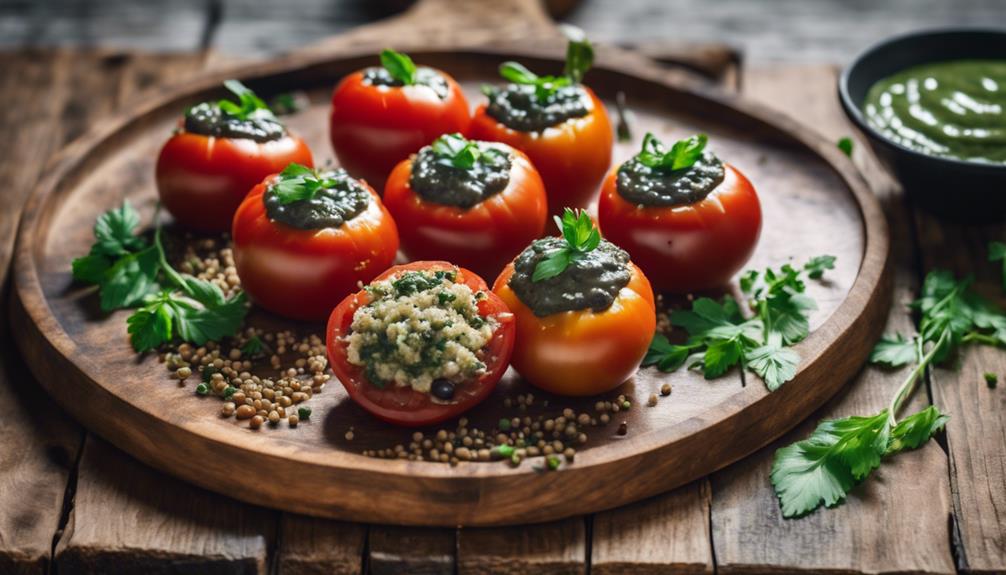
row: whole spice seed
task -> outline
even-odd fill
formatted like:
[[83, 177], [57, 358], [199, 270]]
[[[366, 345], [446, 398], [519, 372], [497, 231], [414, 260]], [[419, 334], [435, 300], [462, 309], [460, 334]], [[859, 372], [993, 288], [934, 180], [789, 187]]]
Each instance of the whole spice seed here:
[[661, 386], [660, 393], [663, 396], [668, 396], [671, 394], [672, 388], [670, 384], [669, 383], [665, 383]]

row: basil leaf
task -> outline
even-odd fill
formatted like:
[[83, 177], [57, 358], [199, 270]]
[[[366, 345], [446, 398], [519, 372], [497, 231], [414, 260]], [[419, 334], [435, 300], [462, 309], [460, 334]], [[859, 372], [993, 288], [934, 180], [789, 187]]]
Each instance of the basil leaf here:
[[561, 250], [554, 253], [548, 257], [538, 262], [532, 275], [532, 282], [537, 282], [546, 280], [560, 275], [568, 266], [572, 258], [572, 253], [567, 250]]
[[415, 84], [416, 66], [410, 57], [405, 54], [389, 49], [384, 49], [380, 55], [380, 60], [383, 68], [386, 69], [393, 78], [405, 85], [411, 85]]
[[500, 76], [513, 83], [526, 85], [535, 84], [539, 77], [521, 64], [513, 61], [506, 61], [500, 65], [499, 70]]
[[573, 84], [579, 84], [582, 80], [587, 70], [589, 70], [593, 64], [594, 60], [594, 52], [590, 42], [583, 38], [579, 40], [571, 39], [567, 45], [566, 58], [563, 73]]

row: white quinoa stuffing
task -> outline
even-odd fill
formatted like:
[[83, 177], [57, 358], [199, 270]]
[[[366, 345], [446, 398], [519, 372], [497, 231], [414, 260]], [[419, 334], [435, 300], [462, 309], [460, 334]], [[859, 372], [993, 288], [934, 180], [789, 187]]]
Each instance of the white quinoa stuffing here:
[[346, 338], [348, 362], [365, 368], [372, 385], [383, 385], [391, 382], [400, 386], [410, 386], [419, 392], [429, 392], [434, 381], [443, 379], [456, 384], [485, 373], [486, 365], [479, 355], [491, 339], [499, 323], [493, 318], [481, 318], [476, 304], [484, 295], [461, 283], [455, 283], [455, 272], [410, 271], [370, 284], [367, 288], [373, 298], [372, 302], [355, 310], [350, 333]]

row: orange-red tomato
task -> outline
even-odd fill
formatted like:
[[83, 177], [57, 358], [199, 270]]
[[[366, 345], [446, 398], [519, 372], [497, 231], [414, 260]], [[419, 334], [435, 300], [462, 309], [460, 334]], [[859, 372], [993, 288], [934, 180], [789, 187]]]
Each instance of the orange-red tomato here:
[[626, 201], [617, 191], [617, 168], [613, 169], [605, 181], [598, 206], [599, 225], [605, 238], [627, 251], [633, 261], [641, 267], [653, 283], [654, 288], [661, 292], [683, 293], [723, 286], [748, 261], [757, 243], [761, 228], [761, 210], [758, 196], [748, 179], [731, 165], [725, 164], [725, 179], [706, 198], [689, 205], [669, 207], [635, 205]]
[[162, 148], [156, 166], [156, 181], [161, 202], [179, 224], [190, 229], [207, 232], [221, 232], [229, 230], [235, 210], [252, 188], [267, 176], [280, 171], [292, 162], [313, 167], [312, 154], [305, 142], [297, 136], [289, 134], [278, 140], [260, 143], [250, 139], [206, 136], [181, 130], [172, 136]]
[[633, 375], [647, 352], [656, 324], [654, 297], [648, 280], [636, 266], [630, 263], [633, 275], [608, 309], [597, 313], [590, 309], [564, 312], [538, 318], [507, 284], [515, 269], [510, 263], [495, 282], [493, 289], [516, 317], [516, 345], [510, 361], [519, 374], [532, 384], [551, 393], [570, 396], [586, 396], [599, 394], [615, 388]]
[[484, 280], [473, 272], [444, 261], [419, 261], [391, 268], [377, 277], [375, 282], [408, 271], [457, 270], [456, 282], [465, 284], [474, 292], [483, 291], [488, 296], [477, 304], [481, 317], [493, 317], [499, 325], [480, 358], [486, 365], [486, 372], [478, 378], [458, 385], [451, 401], [435, 400], [430, 393], [420, 392], [408, 387], [391, 385], [379, 388], [368, 381], [363, 368], [349, 363], [345, 338], [349, 334], [355, 310], [371, 301], [371, 295], [364, 289], [345, 298], [331, 314], [326, 333], [328, 354], [332, 369], [353, 400], [366, 410], [382, 420], [398, 425], [415, 426], [433, 425], [457, 416], [484, 400], [492, 391], [507, 369], [514, 344], [515, 325], [513, 316], [502, 301], [489, 290]]
[[447, 74], [440, 72], [448, 83], [448, 94], [443, 100], [428, 86], [419, 84], [397, 87], [374, 85], [363, 82], [363, 71], [358, 71], [344, 78], [333, 92], [330, 138], [339, 163], [354, 177], [362, 178], [379, 190], [383, 189], [386, 178], [395, 165], [445, 133], [467, 133], [471, 119], [467, 101], [459, 85]]
[[422, 260], [440, 258], [470, 269], [483, 276], [494, 277], [533, 240], [541, 236], [546, 223], [547, 207], [545, 192], [540, 176], [523, 153], [514, 149], [509, 183], [502, 191], [469, 208], [440, 204], [425, 200], [411, 188], [412, 158], [402, 161], [392, 172], [386, 185], [383, 200], [398, 225], [403, 250], [409, 258]]
[[592, 103], [591, 110], [586, 116], [571, 119], [537, 132], [524, 132], [512, 129], [499, 122], [486, 112], [487, 104], [482, 104], [477, 108], [471, 125], [470, 138], [501, 142], [523, 151], [540, 173], [546, 189], [551, 214], [561, 214], [564, 207], [585, 208], [593, 198], [611, 162], [613, 135], [607, 113], [600, 99], [587, 87], [583, 86]]
[[271, 176], [251, 190], [234, 215], [232, 234], [235, 265], [243, 287], [255, 303], [270, 311], [289, 318], [317, 321], [324, 320], [341, 300], [356, 290], [359, 282], [367, 283], [391, 265], [397, 252], [399, 241], [395, 223], [375, 192], [364, 183], [373, 199], [364, 211], [336, 228], [303, 230], [270, 220], [262, 197], [275, 176]]

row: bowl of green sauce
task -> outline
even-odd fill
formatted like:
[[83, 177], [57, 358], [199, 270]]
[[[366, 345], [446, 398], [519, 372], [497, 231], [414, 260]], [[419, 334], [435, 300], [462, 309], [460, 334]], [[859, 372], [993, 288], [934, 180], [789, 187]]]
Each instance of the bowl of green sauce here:
[[913, 33], [889, 39], [866, 50], [844, 70], [839, 80], [839, 96], [846, 114], [866, 138], [875, 153], [917, 203], [939, 215], [959, 220], [982, 221], [1006, 219], [1006, 29], [946, 29]]

